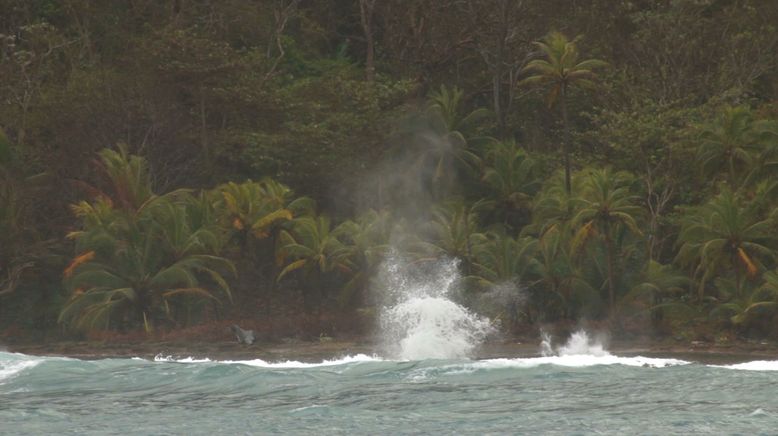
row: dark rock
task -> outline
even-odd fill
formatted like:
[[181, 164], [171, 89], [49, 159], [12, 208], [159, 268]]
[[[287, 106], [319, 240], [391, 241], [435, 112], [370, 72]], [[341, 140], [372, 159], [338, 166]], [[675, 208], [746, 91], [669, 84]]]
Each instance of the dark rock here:
[[238, 343], [243, 343], [249, 345], [253, 344], [255, 340], [255, 336], [253, 330], [244, 330], [240, 328], [240, 327], [236, 325], [232, 325], [230, 328], [233, 333], [236, 337]]

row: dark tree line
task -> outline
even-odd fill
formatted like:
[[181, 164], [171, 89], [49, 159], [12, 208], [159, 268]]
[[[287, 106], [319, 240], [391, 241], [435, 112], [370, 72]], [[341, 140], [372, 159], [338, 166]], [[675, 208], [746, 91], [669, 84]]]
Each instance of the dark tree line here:
[[[362, 0], [305, 1], [0, 0], [0, 301], [0, 329], [40, 331], [171, 329], [227, 318], [285, 317], [298, 312], [316, 320], [303, 328], [318, 336], [334, 313], [370, 314], [369, 282], [390, 244], [419, 260], [458, 256], [467, 279], [463, 301], [520, 329], [520, 325], [582, 318], [607, 319], [638, 331], [704, 330], [775, 336], [777, 222], [776, 167], [778, 148], [778, 5], [762, 0], [642, 1]], [[483, 303], [495, 291], [530, 295], [525, 303]]]

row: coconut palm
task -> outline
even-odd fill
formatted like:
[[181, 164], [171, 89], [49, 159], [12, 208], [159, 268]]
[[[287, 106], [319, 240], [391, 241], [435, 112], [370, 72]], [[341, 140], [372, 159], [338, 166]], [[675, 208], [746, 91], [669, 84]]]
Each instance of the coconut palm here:
[[572, 222], [577, 230], [571, 243], [573, 252], [577, 252], [590, 241], [596, 238], [601, 240], [606, 257], [607, 276], [610, 316], [613, 317], [615, 308], [616, 282], [616, 272], [619, 260], [620, 247], [616, 246], [616, 234], [625, 230], [637, 235], [643, 234], [638, 227], [637, 219], [641, 212], [640, 208], [636, 205], [637, 197], [630, 192], [631, 177], [628, 173], [620, 172], [615, 173], [607, 169], [589, 171], [585, 178], [581, 194], [578, 198], [578, 207]]
[[98, 169], [108, 183], [107, 188], [100, 189], [94, 186], [82, 184], [92, 195], [108, 198], [114, 203], [115, 207], [127, 210], [137, 210], [146, 202], [154, 197], [151, 185], [147, 162], [142, 157], [129, 154], [127, 144], [119, 143], [116, 150], [105, 148], [99, 152], [99, 159], [94, 163]]
[[400, 130], [399, 135], [405, 137], [400, 143], [405, 147], [410, 146], [415, 170], [422, 177], [421, 184], [429, 184], [429, 188], [434, 197], [440, 199], [453, 187], [455, 181], [460, 177], [472, 177], [480, 173], [481, 160], [475, 150], [478, 145], [489, 142], [491, 138], [479, 136], [476, 129], [477, 123], [490, 113], [482, 108], [467, 112], [463, 110], [463, 91], [457, 88], [450, 90], [442, 85], [440, 91], [431, 93], [427, 106], [427, 110], [422, 116], [413, 118], [407, 127]]
[[82, 223], [82, 229], [67, 235], [76, 241], [76, 256], [64, 272], [64, 282], [73, 295], [60, 313], [60, 322], [81, 329], [144, 326], [149, 332], [157, 320], [175, 321], [171, 309], [179, 299], [189, 297], [219, 301], [218, 294], [231, 299], [230, 289], [224, 277], [227, 272], [235, 272], [232, 263], [217, 255], [224, 241], [207, 208], [198, 211], [204, 200], [194, 198], [184, 191], [176, 191], [159, 197], [151, 191], [144, 160], [121, 151], [101, 151], [101, 168], [106, 169], [113, 192], [99, 194], [94, 201], [83, 201], [71, 207]]
[[394, 226], [388, 211], [376, 211], [371, 209], [363, 213], [355, 221], [349, 220], [342, 223], [332, 232], [348, 247], [350, 262], [353, 266], [353, 274], [341, 289], [338, 298], [341, 307], [347, 306], [350, 302], [354, 301], [360, 290], [364, 290], [368, 285], [370, 278], [374, 276], [377, 269], [390, 247], [390, 240]]
[[585, 280], [576, 266], [569, 249], [569, 232], [561, 224], [555, 224], [548, 228], [538, 239], [537, 260], [536, 272], [538, 277], [531, 288], [534, 292], [535, 299], [547, 316], [552, 317], [560, 316], [569, 318], [574, 317], [577, 307], [574, 302], [589, 302], [599, 298], [598, 291]]
[[491, 311], [498, 318], [506, 317], [513, 329], [517, 324], [521, 305], [529, 299], [524, 287], [530, 285], [535, 276], [537, 265], [534, 255], [537, 248], [537, 240], [530, 236], [517, 239], [512, 238], [503, 231], [491, 231], [483, 234], [477, 234], [473, 236], [473, 273], [466, 279], [475, 284], [481, 291], [478, 299], [481, 307]]
[[292, 219], [295, 211], [301, 212], [310, 210], [310, 200], [303, 198], [291, 201], [292, 192], [289, 188], [271, 179], [266, 179], [259, 182], [248, 181], [241, 183], [230, 182], [216, 188], [220, 195], [216, 208], [224, 211], [223, 219], [226, 226], [231, 228], [244, 249], [251, 239], [264, 239], [270, 237], [274, 228], [278, 228], [279, 224]]
[[760, 315], [771, 314], [778, 308], [778, 275], [774, 270], [764, 273], [764, 282], [759, 286], [752, 284], [743, 285], [741, 290], [737, 290], [737, 284], [730, 279], [722, 278], [716, 278], [715, 283], [721, 294], [727, 297], [727, 301], [716, 306], [709, 314], [714, 317], [726, 316], [733, 325], [743, 328]]
[[488, 287], [497, 285], [503, 282], [516, 282], [527, 283], [533, 278], [538, 265], [534, 256], [537, 250], [537, 239], [528, 236], [521, 238], [515, 239], [501, 231], [492, 231], [485, 233], [473, 235], [473, 277], [481, 287]]
[[492, 145], [486, 155], [487, 165], [481, 180], [486, 189], [486, 197], [490, 202], [490, 207], [494, 220], [518, 229], [526, 219], [531, 209], [531, 200], [540, 188], [539, 166], [535, 160], [513, 142], [500, 142]]
[[486, 206], [486, 202], [479, 202], [469, 206], [459, 201], [454, 201], [434, 208], [432, 218], [426, 226], [424, 238], [416, 244], [418, 255], [423, 259], [429, 260], [438, 259], [445, 256], [461, 259], [466, 274], [470, 274], [473, 261], [472, 245], [473, 241], [473, 236], [479, 232], [478, 213], [482, 207]]
[[715, 176], [720, 173], [724, 173], [731, 189], [736, 189], [741, 185], [748, 172], [756, 169], [760, 157], [767, 151], [768, 145], [778, 137], [769, 124], [755, 120], [752, 111], [744, 106], [725, 108], [716, 120], [708, 124], [701, 126], [699, 135], [700, 143], [697, 159], [703, 171], [706, 176]]
[[476, 130], [479, 123], [491, 115], [490, 111], [484, 108], [478, 108], [468, 113], [464, 113], [462, 108], [463, 104], [464, 91], [456, 87], [450, 90], [442, 84], [439, 90], [430, 94], [428, 102], [428, 111], [437, 116], [439, 122], [442, 122], [443, 126], [451, 135], [460, 137], [465, 143], [474, 139], [481, 139], [477, 134]]
[[330, 219], [322, 214], [318, 217], [306, 216], [294, 219], [291, 224], [291, 230], [281, 230], [278, 241], [277, 256], [283, 268], [275, 280], [279, 282], [288, 275], [296, 271], [301, 271], [304, 282], [304, 293], [307, 308], [311, 309], [315, 299], [320, 315], [323, 300], [328, 297], [332, 282], [337, 274], [350, 275], [354, 270], [354, 266], [351, 260], [349, 247], [340, 240], [337, 233], [333, 231]]
[[[181, 297], [190, 297], [219, 301], [217, 290], [227, 299], [231, 299], [230, 289], [224, 277], [225, 272], [236, 273], [230, 261], [213, 254], [219, 244], [215, 229], [196, 228], [187, 220], [185, 207], [160, 196], [154, 207], [146, 208], [140, 216], [110, 209], [104, 200], [92, 207], [84, 203], [73, 209], [84, 222], [84, 230], [71, 234], [79, 253], [64, 272], [65, 285], [74, 293], [60, 314], [60, 321], [78, 329], [144, 326], [148, 332], [153, 329], [155, 321], [166, 320], [175, 321], [170, 309]], [[98, 223], [91, 228], [90, 222]]]
[[728, 189], [724, 189], [721, 193], [702, 206], [687, 209], [682, 219], [678, 242], [680, 249], [676, 259], [680, 264], [693, 269], [693, 275], [698, 281], [698, 298], [702, 300], [707, 282], [711, 279], [729, 273], [735, 273], [735, 295], [740, 295], [744, 277], [754, 278], [763, 267], [759, 260], [772, 258], [773, 254], [769, 247], [764, 244], [774, 239], [770, 219], [763, 220], [756, 214], [752, 202], [746, 202]]
[[595, 59], [590, 59], [579, 61], [579, 54], [577, 46], [580, 36], [571, 41], [560, 32], [551, 32], [543, 40], [535, 43], [542, 52], [544, 58], [530, 61], [522, 71], [533, 74], [521, 81], [519, 85], [546, 86], [551, 86], [545, 100], [549, 108], [559, 102], [565, 136], [563, 148], [563, 157], [565, 169], [565, 187], [568, 193], [571, 191], [571, 175], [570, 152], [571, 146], [567, 105], [567, 99], [571, 88], [576, 87], [587, 89], [595, 88], [595, 74], [593, 70], [607, 66], [606, 62]]
[[690, 282], [687, 276], [680, 273], [671, 265], [665, 265], [653, 260], [649, 260], [641, 271], [634, 283], [622, 300], [622, 304], [630, 305], [639, 307], [645, 310], [652, 311], [658, 314], [667, 298], [676, 298], [685, 292]]
[[578, 197], [581, 191], [584, 177], [577, 173], [572, 176], [572, 192], [566, 189], [563, 175], [558, 173], [547, 180], [542, 190], [532, 200], [532, 222], [521, 231], [525, 233], [542, 235], [550, 228], [555, 227], [559, 230], [563, 229], [571, 230], [570, 223], [574, 216], [579, 205]]

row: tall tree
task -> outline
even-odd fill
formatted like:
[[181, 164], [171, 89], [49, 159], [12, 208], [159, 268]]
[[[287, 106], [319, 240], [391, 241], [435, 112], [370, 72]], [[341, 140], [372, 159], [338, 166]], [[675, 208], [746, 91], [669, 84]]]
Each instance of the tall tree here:
[[573, 252], [580, 248], [594, 237], [600, 238], [604, 246], [606, 259], [610, 318], [613, 318], [615, 309], [616, 277], [619, 250], [617, 246], [615, 233], [623, 229], [638, 235], [642, 235], [637, 222], [641, 209], [636, 205], [637, 197], [630, 192], [629, 185], [631, 176], [626, 173], [615, 173], [607, 169], [590, 171], [585, 180], [578, 210], [572, 221], [578, 229], [572, 242]]
[[571, 189], [571, 169], [570, 156], [571, 144], [567, 104], [567, 99], [571, 88], [575, 87], [591, 89], [595, 87], [595, 69], [607, 66], [606, 62], [596, 59], [590, 59], [579, 61], [579, 55], [577, 46], [580, 36], [571, 41], [566, 36], [559, 32], [551, 32], [542, 40], [535, 43], [542, 52], [544, 59], [536, 59], [529, 62], [521, 71], [532, 74], [519, 83], [525, 85], [551, 85], [545, 101], [549, 107], [559, 102], [564, 132], [563, 157], [565, 169], [565, 186], [568, 193]]
[[726, 189], [702, 206], [686, 209], [681, 219], [681, 230], [678, 237], [679, 250], [676, 259], [682, 265], [692, 267], [694, 276], [698, 281], [698, 299], [702, 299], [709, 280], [732, 272], [735, 276], [735, 294], [740, 297], [744, 277], [755, 277], [761, 268], [760, 258], [770, 258], [774, 256], [773, 252], [765, 243], [775, 238], [771, 231], [771, 220], [760, 219], [753, 201], [746, 202], [730, 190]]
[[760, 122], [754, 118], [752, 111], [744, 106], [725, 108], [716, 119], [700, 127], [699, 139], [700, 145], [697, 157], [705, 176], [714, 177], [720, 173], [726, 174], [726, 179], [731, 189], [736, 189], [742, 186], [748, 172], [756, 167], [759, 156], [763, 154], [769, 144], [778, 142], [778, 133], [772, 131], [770, 123]]
[[365, 62], [366, 74], [366, 80], [372, 83], [375, 78], [375, 54], [374, 31], [373, 19], [376, 0], [359, 0], [360, 12], [360, 19], [364, 32], [366, 43], [366, 58]]

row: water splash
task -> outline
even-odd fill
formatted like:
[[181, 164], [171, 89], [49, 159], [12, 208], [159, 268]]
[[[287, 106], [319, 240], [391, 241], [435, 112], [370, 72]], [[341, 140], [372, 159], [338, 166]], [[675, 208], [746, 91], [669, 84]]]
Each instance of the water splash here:
[[541, 341], [541, 356], [546, 357], [551, 356], [555, 354], [551, 344], [552, 344], [550, 335], [546, 331], [542, 330], [540, 331]]
[[582, 329], [573, 333], [567, 343], [558, 349], [557, 351], [560, 356], [581, 355], [602, 356], [606, 356], [610, 354], [605, 349], [601, 340], [590, 338], [588, 333]]
[[568, 341], [563, 345], [554, 349], [550, 335], [541, 329], [541, 355], [545, 357], [550, 356], [576, 356], [583, 355], [599, 357], [610, 356], [610, 353], [605, 348], [602, 340], [591, 338], [587, 332], [583, 330], [579, 330], [572, 334]]
[[388, 256], [379, 278], [378, 285], [387, 298], [381, 317], [381, 330], [388, 354], [392, 357], [404, 360], [468, 358], [474, 350], [494, 328], [489, 319], [475, 314], [452, 300], [459, 279], [458, 261], [450, 259], [423, 265], [411, 265], [394, 253]]

